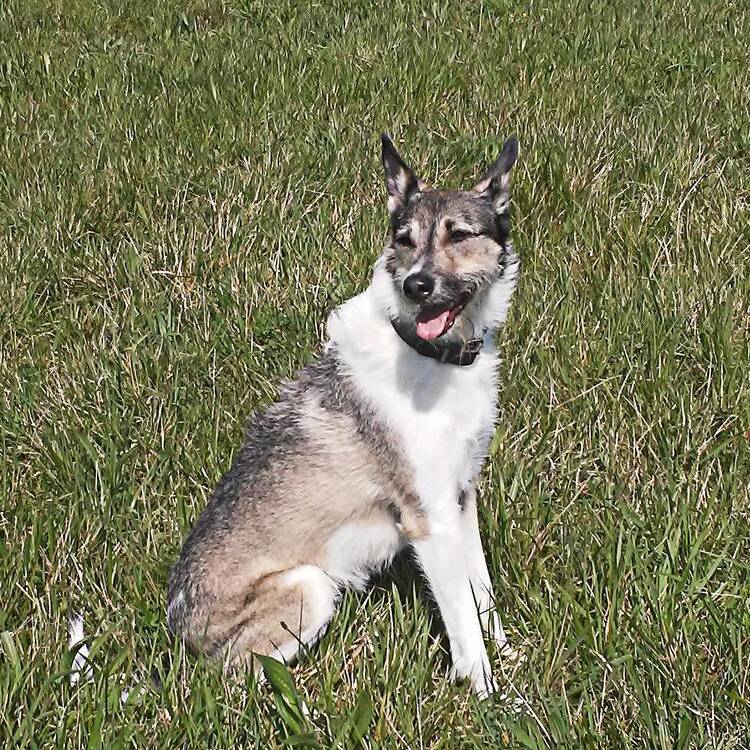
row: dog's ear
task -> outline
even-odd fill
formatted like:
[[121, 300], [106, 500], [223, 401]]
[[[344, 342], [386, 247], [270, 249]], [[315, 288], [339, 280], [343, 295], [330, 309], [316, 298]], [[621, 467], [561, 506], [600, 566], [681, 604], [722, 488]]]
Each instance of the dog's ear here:
[[473, 190], [489, 200], [497, 213], [505, 213], [508, 209], [510, 197], [510, 172], [517, 158], [519, 146], [516, 136], [511, 136], [505, 141], [501, 154], [485, 173], [478, 183], [474, 186]]
[[400, 212], [403, 207], [415, 193], [420, 190], [421, 186], [420, 182], [413, 170], [406, 164], [396, 150], [390, 137], [384, 133], [381, 137], [382, 149], [382, 159], [388, 196], [387, 204], [389, 213], [394, 216]]

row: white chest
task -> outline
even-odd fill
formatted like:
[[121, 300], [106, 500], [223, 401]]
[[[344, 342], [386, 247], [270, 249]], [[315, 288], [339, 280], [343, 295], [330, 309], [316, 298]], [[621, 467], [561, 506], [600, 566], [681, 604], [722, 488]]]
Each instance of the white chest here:
[[473, 480], [481, 468], [494, 426], [496, 407], [496, 391], [494, 365], [484, 354], [470, 367], [442, 365], [409, 351], [400, 353], [393, 377], [382, 377], [367, 387], [371, 401], [399, 438], [414, 473], [415, 486], [425, 504], [444, 501], [454, 503], [459, 489]]
[[494, 427], [496, 412], [496, 354], [491, 340], [472, 366], [464, 367], [440, 364], [413, 351], [396, 336], [389, 323], [368, 327], [367, 334], [357, 338], [341, 335], [334, 339], [358, 389], [388, 426], [404, 452], [412, 470], [415, 487], [424, 505], [455, 503], [458, 491], [476, 477], [481, 468]]

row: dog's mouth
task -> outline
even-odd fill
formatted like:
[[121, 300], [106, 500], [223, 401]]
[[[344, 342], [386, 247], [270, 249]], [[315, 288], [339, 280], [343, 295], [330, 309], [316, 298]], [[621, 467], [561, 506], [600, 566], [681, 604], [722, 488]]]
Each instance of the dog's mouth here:
[[419, 338], [429, 341], [439, 338], [448, 332], [453, 326], [457, 317], [466, 306], [473, 294], [472, 290], [466, 290], [456, 306], [437, 308], [432, 307], [419, 312], [415, 319], [416, 333]]

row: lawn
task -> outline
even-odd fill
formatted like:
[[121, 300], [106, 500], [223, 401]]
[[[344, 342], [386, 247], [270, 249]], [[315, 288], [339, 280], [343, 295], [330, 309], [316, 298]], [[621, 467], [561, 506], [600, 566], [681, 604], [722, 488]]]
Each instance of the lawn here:
[[[750, 12], [740, 4], [673, 0], [590, 2], [365, 3], [229, 0], [5, 0], [0, 6], [0, 735], [3, 747], [283, 748], [297, 741], [319, 748], [750, 748]], [[249, 415], [274, 399], [278, 384], [319, 352], [328, 312], [365, 286], [388, 229], [378, 136], [385, 129], [431, 183], [467, 187], [511, 132], [522, 142], [514, 189], [514, 237], [525, 267], [508, 323], [498, 338], [503, 354], [499, 424], [481, 486], [483, 535], [508, 635], [526, 659], [510, 666], [491, 654], [504, 695], [478, 704], [465, 685], [449, 684], [447, 647], [435, 607], [406, 559], [376, 581], [369, 595], [348, 595], [323, 640], [299, 665], [263, 685], [223, 680], [212, 667], [181, 654], [165, 630], [165, 584], [180, 543], [235, 453]], [[69, 685], [68, 615], [85, 614], [96, 680], [80, 688]], [[164, 685], [161, 693], [147, 687], [154, 670]], [[120, 687], [135, 688], [121, 705]]]

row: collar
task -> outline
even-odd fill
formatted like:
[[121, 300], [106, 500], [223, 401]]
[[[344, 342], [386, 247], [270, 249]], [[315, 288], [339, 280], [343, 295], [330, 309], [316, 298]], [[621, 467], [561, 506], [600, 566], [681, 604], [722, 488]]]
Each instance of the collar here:
[[434, 359], [441, 363], [462, 366], [470, 366], [480, 354], [484, 342], [482, 337], [473, 338], [462, 342], [448, 342], [439, 344], [434, 341], [428, 341], [418, 337], [412, 328], [401, 324], [398, 318], [391, 318], [391, 324], [400, 338], [420, 355]]

